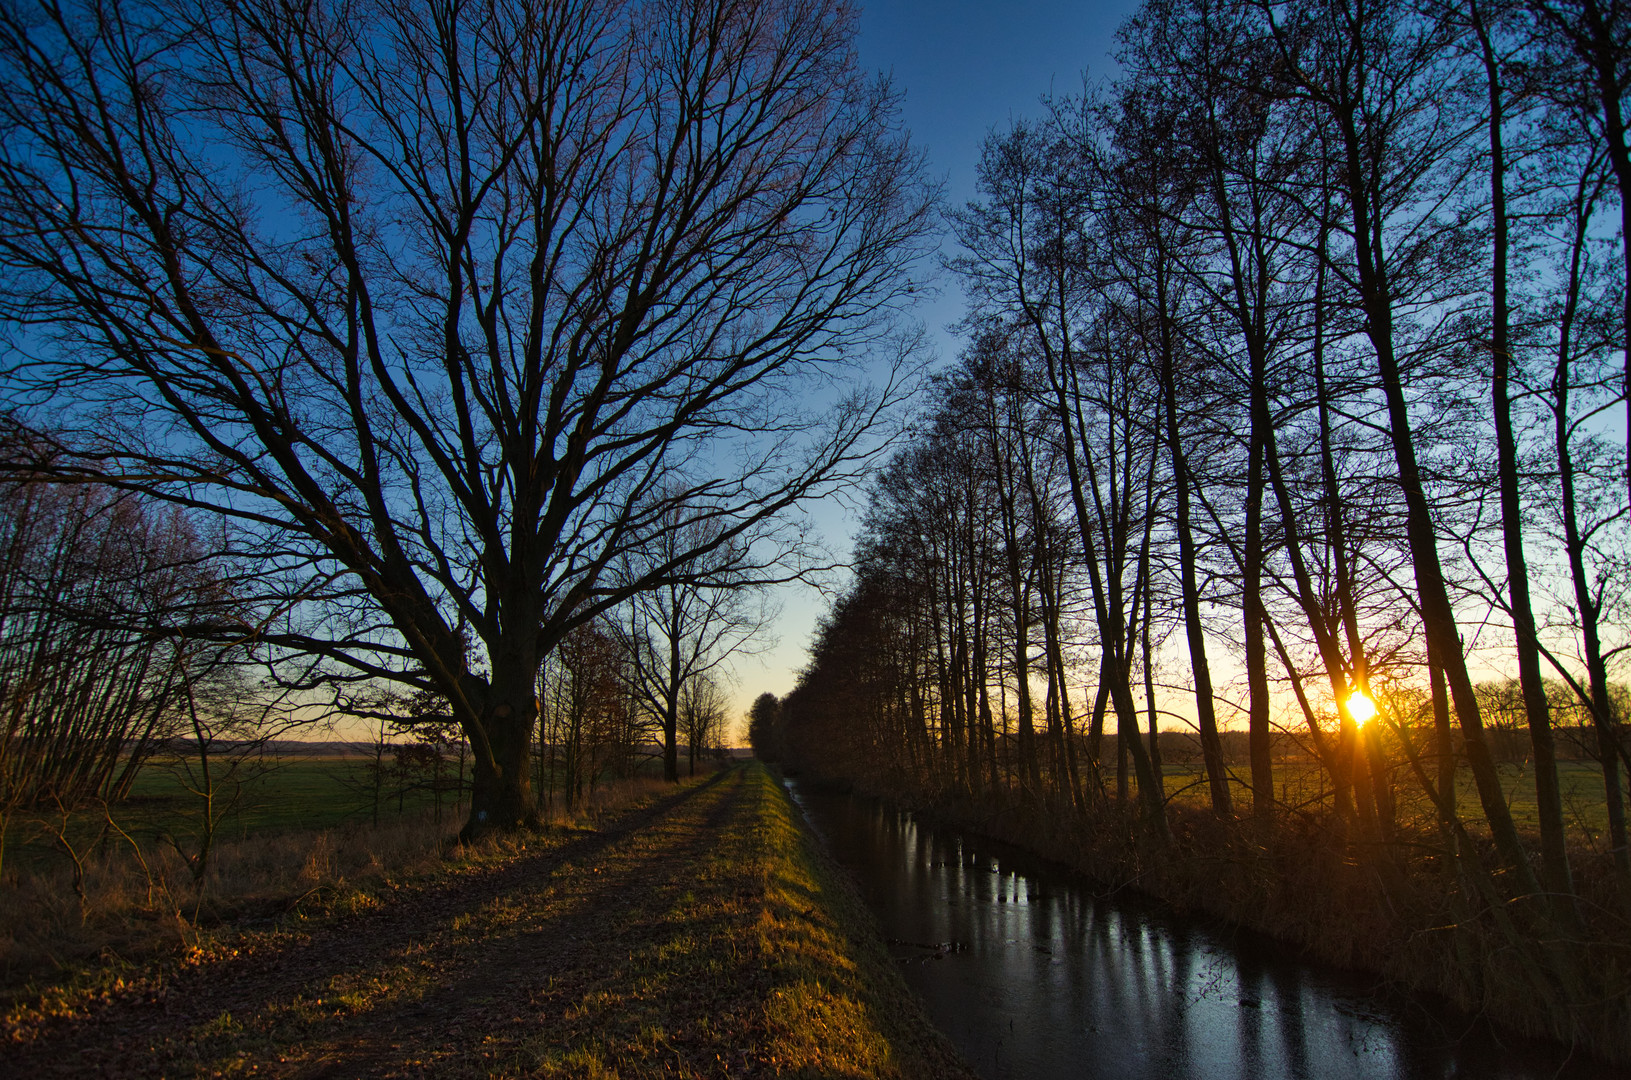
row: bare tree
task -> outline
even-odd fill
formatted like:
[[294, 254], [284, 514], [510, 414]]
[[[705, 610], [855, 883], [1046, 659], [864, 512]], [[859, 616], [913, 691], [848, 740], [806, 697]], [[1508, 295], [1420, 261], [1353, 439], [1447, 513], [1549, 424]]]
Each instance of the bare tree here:
[[[1567, 599], [1551, 605], [1554, 620], [1564, 623], [1571, 648], [1546, 655], [1589, 712], [1596, 735], [1596, 756], [1602, 768], [1611, 849], [1620, 874], [1631, 874], [1631, 857], [1619, 768], [1620, 749], [1610, 702], [1609, 659], [1625, 647], [1604, 640], [1626, 621], [1610, 615], [1623, 601], [1627, 578], [1623, 544], [1628, 505], [1619, 496], [1622, 469], [1610, 435], [1594, 430], [1596, 419], [1617, 405], [1623, 394], [1623, 366], [1608, 362], [1622, 330], [1613, 310], [1619, 297], [1616, 276], [1590, 240], [1594, 219], [1602, 216], [1607, 177], [1603, 149], [1573, 109], [1557, 107], [1552, 121], [1576, 132], [1575, 139], [1562, 138], [1548, 163], [1559, 191], [1554, 259], [1561, 292], [1541, 313], [1541, 324], [1550, 330], [1551, 364], [1540, 369], [1541, 397], [1551, 415], [1550, 449], [1555, 456], [1555, 487], [1542, 495], [1550, 535], [1568, 565], [1558, 589]], [[1571, 674], [1570, 652], [1585, 665], [1584, 681]]]
[[592, 791], [604, 772], [629, 774], [635, 766], [641, 742], [650, 737], [629, 692], [630, 680], [628, 659], [602, 620], [575, 627], [545, 661], [540, 678], [540, 734], [547, 766], [542, 772], [551, 807], [558, 784], [565, 808], [570, 810]]
[[90, 801], [122, 800], [156, 748], [188, 728], [185, 687], [211, 664], [185, 641], [189, 625], [217, 618], [232, 609], [231, 596], [183, 513], [97, 485], [59, 485], [37, 480], [9, 482], [0, 491], [0, 807], [26, 803], [49, 803], [72, 808]]
[[10, 386], [52, 410], [91, 471], [225, 519], [224, 546], [276, 607], [257, 631], [263, 643], [318, 662], [290, 677], [312, 689], [382, 678], [443, 694], [474, 750], [470, 828], [518, 825], [534, 815], [528, 765], [539, 663], [566, 635], [640, 591], [666, 583], [696, 551], [679, 549], [632, 581], [607, 574], [625, 553], [651, 551], [678, 522], [712, 521], [703, 552], [731, 543], [793, 505], [854, 479], [882, 410], [900, 393], [897, 364], [869, 382], [857, 372], [891, 346], [933, 197], [896, 121], [890, 87], [857, 70], [854, 11], [839, 0], [708, 0], [662, 5], [623, 0], [362, 3], [50, 0], [0, 11], [0, 305], [17, 334]]
[[780, 611], [760, 586], [770, 569], [753, 550], [752, 536], [717, 545], [715, 535], [721, 527], [717, 520], [697, 519], [665, 529], [651, 548], [621, 560], [617, 571], [624, 580], [637, 581], [649, 575], [651, 563], [671, 565], [669, 581], [633, 594], [608, 627], [627, 655], [633, 696], [657, 723], [662, 737], [664, 778], [671, 782], [678, 780], [678, 744], [682, 698], [695, 680], [712, 677], [733, 656], [769, 645], [764, 632]]
[[[1622, 384], [1627, 420], [1631, 422], [1631, 118], [1625, 100], [1631, 89], [1631, 7], [1621, 0], [1528, 0], [1527, 5], [1548, 43], [1538, 66], [1551, 74], [1559, 97], [1581, 111], [1589, 130], [1586, 137], [1600, 144], [1619, 194], [1620, 251], [1624, 285], [1619, 333], [1624, 360]], [[1625, 446], [1626, 482], [1631, 493], [1631, 427]]]
[[688, 775], [695, 776], [698, 756], [721, 746], [723, 730], [728, 711], [727, 699], [719, 682], [709, 672], [701, 672], [689, 679], [683, 688], [679, 704], [679, 719], [686, 739]]

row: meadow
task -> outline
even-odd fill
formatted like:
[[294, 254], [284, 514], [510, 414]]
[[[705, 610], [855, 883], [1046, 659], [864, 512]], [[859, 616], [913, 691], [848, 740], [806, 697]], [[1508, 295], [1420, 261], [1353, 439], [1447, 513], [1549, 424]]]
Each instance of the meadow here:
[[[368, 755], [282, 753], [243, 762], [231, 776], [217, 770], [213, 803], [207, 803], [186, 760], [156, 761], [143, 770], [129, 799], [116, 804], [13, 812], [6, 825], [3, 869], [0, 873], [0, 993], [27, 992], [29, 987], [79, 979], [109, 960], [138, 962], [204, 941], [219, 929], [278, 925], [331, 912], [366, 909], [403, 880], [442, 873], [469, 856], [457, 839], [465, 809], [455, 773], [448, 769], [438, 787], [411, 773], [392, 775]], [[543, 816], [550, 826], [581, 829], [666, 786], [643, 774], [599, 783], [571, 811], [556, 804]]]
[[[388, 755], [380, 762], [368, 751], [312, 753], [274, 750], [256, 757], [216, 766], [213, 799], [206, 800], [196, 757], [159, 757], [139, 773], [129, 798], [109, 806], [93, 805], [61, 810], [44, 806], [14, 811], [6, 823], [0, 871], [33, 872], [70, 857], [63, 840], [77, 852], [133, 843], [144, 848], [197, 845], [211, 819], [214, 842], [242, 842], [289, 833], [390, 825], [394, 822], [430, 820], [433, 825], [461, 824], [466, 810], [468, 771], [449, 759], [437, 772], [425, 767], [402, 768]], [[631, 778], [645, 779], [661, 771], [656, 760], [637, 760]], [[547, 816], [555, 810], [550, 787], [540, 792]], [[591, 788], [591, 805], [599, 801]]]
[[[1586, 761], [1559, 761], [1558, 769], [1569, 840], [1595, 851], [1604, 850], [1607, 821], [1602, 772], [1597, 763]], [[1288, 807], [1311, 806], [1330, 794], [1329, 777], [1306, 757], [1275, 761], [1276, 797]], [[1533, 767], [1527, 762], [1503, 762], [1497, 766], [1508, 806], [1520, 830], [1533, 831], [1539, 828]], [[1168, 801], [1178, 806], [1208, 806], [1209, 794], [1203, 767], [1199, 762], [1182, 761], [1163, 763], [1163, 779]], [[1395, 769], [1392, 782], [1400, 822], [1430, 825], [1437, 818], [1429, 799], [1406, 768]], [[1464, 765], [1457, 770], [1457, 808], [1465, 823], [1476, 830], [1483, 819], [1471, 770]], [[1237, 810], [1251, 806], [1249, 771], [1243, 762], [1230, 768], [1230, 788]]]
[[240, 765], [232, 775], [216, 777], [213, 806], [206, 802], [194, 760], [161, 758], [149, 763], [137, 777], [129, 799], [107, 806], [82, 806], [65, 811], [40, 807], [14, 812], [6, 826], [3, 869], [30, 873], [68, 856], [63, 839], [77, 851], [132, 841], [145, 848], [197, 844], [209, 815], [215, 819], [215, 841], [243, 841], [295, 831], [334, 829], [375, 822], [376, 799], [381, 823], [410, 817], [417, 821], [440, 802], [443, 818], [459, 818], [460, 792], [450, 784], [437, 791], [426, 784], [381, 777], [376, 791], [371, 754], [293, 755], [271, 754]]

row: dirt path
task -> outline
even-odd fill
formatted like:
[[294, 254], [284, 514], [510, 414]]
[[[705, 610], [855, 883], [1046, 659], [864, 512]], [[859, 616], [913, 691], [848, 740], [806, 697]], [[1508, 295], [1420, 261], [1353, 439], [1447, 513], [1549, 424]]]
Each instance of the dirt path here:
[[[484, 1075], [571, 1067], [569, 1060], [550, 1064], [553, 1047], [539, 1041], [588, 1009], [600, 983], [623, 998], [639, 998], [642, 972], [607, 970], [607, 957], [647, 962], [650, 948], [702, 946], [731, 922], [752, 918], [755, 899], [725, 875], [697, 876], [720, 835], [743, 814], [744, 775], [738, 768], [633, 812], [601, 831], [547, 840], [506, 866], [428, 888], [374, 912], [343, 918], [304, 934], [268, 936], [227, 959], [193, 967], [80, 1015], [44, 1021], [0, 1044], [0, 1075], [24, 1077], [248, 1074], [303, 1077]], [[684, 1051], [685, 1033], [709, 1029], [708, 995], [705, 988], [667, 987], [655, 1023], [690, 1072], [735, 1075], [756, 1071], [747, 1056], [733, 1064], [715, 1049], [712, 1064]], [[618, 1015], [642, 1015], [638, 999], [620, 1002]], [[689, 943], [664, 941], [679, 929]]]

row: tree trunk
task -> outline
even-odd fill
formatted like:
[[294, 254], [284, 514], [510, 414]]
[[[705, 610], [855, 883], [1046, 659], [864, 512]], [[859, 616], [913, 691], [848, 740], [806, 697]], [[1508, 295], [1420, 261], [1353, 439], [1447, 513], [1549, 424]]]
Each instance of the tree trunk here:
[[1109, 697], [1109, 669], [1107, 656], [1101, 656], [1101, 661], [1093, 708], [1090, 715], [1088, 739], [1088, 749], [1090, 776], [1095, 800], [1104, 796], [1104, 784], [1102, 764], [1102, 752], [1104, 723]]
[[1176, 376], [1172, 351], [1164, 340], [1161, 370], [1163, 395], [1166, 399], [1166, 428], [1168, 448], [1174, 471], [1175, 513], [1179, 555], [1180, 582], [1187, 640], [1195, 689], [1198, 729], [1213, 811], [1222, 818], [1233, 815], [1232, 802], [1219, 734], [1195, 569], [1196, 555], [1191, 522], [1191, 476], [1182, 443], [1176, 408]]
[[1159, 743], [1159, 715], [1155, 697], [1150, 630], [1152, 611], [1151, 589], [1146, 588], [1144, 600], [1144, 614], [1141, 629], [1141, 656], [1144, 679], [1144, 691], [1149, 725], [1148, 736], [1152, 775], [1157, 783], [1164, 788], [1164, 772]]
[[663, 779], [670, 783], [678, 782], [678, 710], [677, 701], [673, 695], [668, 695], [665, 705], [663, 720]]
[[1435, 735], [1435, 750], [1438, 761], [1437, 780], [1439, 795], [1436, 806], [1440, 813], [1441, 824], [1448, 836], [1455, 823], [1456, 791], [1456, 760], [1446, 687], [1442, 668], [1430, 648], [1428, 659], [1432, 710]]
[[1559, 896], [1572, 896], [1573, 889], [1566, 848], [1563, 811], [1549, 708], [1542, 679], [1536, 627], [1531, 604], [1527, 563], [1522, 541], [1522, 512], [1517, 457], [1508, 386], [1512, 358], [1509, 334], [1508, 267], [1509, 222], [1506, 208], [1503, 91], [1498, 62], [1478, 2], [1470, 6], [1472, 26], [1478, 39], [1485, 73], [1489, 104], [1488, 129], [1493, 228], [1492, 331], [1492, 389], [1503, 534], [1509, 603], [1515, 631], [1519, 679], [1531, 738], [1542, 850], [1542, 876], [1548, 890]]
[[671, 590], [671, 622], [665, 629], [669, 647], [668, 666], [665, 674], [663, 730], [664, 740], [664, 780], [670, 783], [678, 783], [677, 744], [679, 720], [678, 714], [682, 675], [681, 642], [682, 633], [680, 603], [675, 590]]
[[1248, 688], [1248, 741], [1253, 790], [1253, 814], [1261, 817], [1272, 812], [1273, 798], [1269, 697], [1264, 629], [1265, 615], [1261, 596], [1263, 555], [1262, 518], [1263, 483], [1260, 453], [1263, 447], [1268, 419], [1266, 402], [1259, 399], [1267, 393], [1261, 386], [1262, 374], [1254, 371], [1251, 448], [1248, 455], [1247, 512], [1243, 584], [1243, 625]]
[[[531, 733], [538, 714], [534, 686], [536, 665], [527, 658], [513, 659], [499, 655], [494, 657], [494, 677], [479, 699], [483, 708], [479, 730], [466, 730], [473, 743], [484, 745], [486, 752], [477, 751], [473, 770], [470, 815], [461, 835], [468, 837], [497, 829], [513, 829], [537, 824], [537, 817], [530, 777]], [[466, 675], [466, 684], [473, 686], [481, 680]]]

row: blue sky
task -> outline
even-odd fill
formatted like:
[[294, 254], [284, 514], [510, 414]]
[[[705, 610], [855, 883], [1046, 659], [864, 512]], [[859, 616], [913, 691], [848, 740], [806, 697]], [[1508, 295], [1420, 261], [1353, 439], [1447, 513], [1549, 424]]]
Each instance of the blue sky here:
[[1039, 100], [1047, 93], [1067, 94], [1079, 88], [1084, 74], [1095, 80], [1113, 72], [1114, 31], [1137, 5], [1127, 0], [1073, 3], [1063, 0], [1003, 5], [955, 0], [937, 3], [918, 0], [876, 0], [861, 5], [859, 52], [863, 66], [890, 74], [904, 94], [904, 118], [916, 141], [929, 151], [932, 166], [949, 180], [949, 196], [954, 203], [971, 197], [980, 142], [991, 128], [1005, 126], [1010, 119], [1039, 113]]
[[[1040, 99], [1047, 94], [1065, 95], [1080, 89], [1084, 75], [1095, 82], [1114, 73], [1114, 32], [1137, 5], [1129, 0], [995, 4], [957, 0], [937, 3], [920, 0], [874, 0], [861, 5], [858, 51], [864, 67], [890, 74], [903, 95], [903, 119], [917, 145], [927, 153], [932, 174], [945, 181], [947, 203], [958, 206], [974, 196], [976, 166], [982, 141], [990, 130], [1005, 128], [1011, 120], [1041, 113]], [[743, 711], [759, 693], [785, 694], [793, 685], [823, 601], [812, 589], [786, 589], [776, 648], [761, 655], [738, 660], [736, 696]], [[952, 357], [960, 346], [947, 327], [961, 315], [962, 299], [952, 282], [942, 280], [940, 296], [920, 312], [942, 360]], [[811, 508], [813, 515], [836, 554], [847, 558], [857, 513], [835, 504]]]

